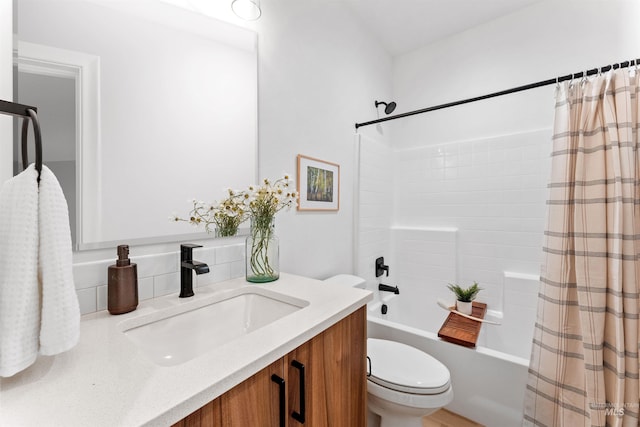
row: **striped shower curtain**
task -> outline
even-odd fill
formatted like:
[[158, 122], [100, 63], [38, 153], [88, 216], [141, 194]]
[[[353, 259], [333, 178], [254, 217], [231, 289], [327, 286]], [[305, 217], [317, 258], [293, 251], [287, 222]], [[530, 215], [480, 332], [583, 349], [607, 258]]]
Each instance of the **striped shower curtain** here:
[[584, 81], [565, 82], [557, 88], [548, 215], [538, 307], [524, 410], [524, 425], [547, 426], [638, 426], [639, 400], [639, 289], [640, 217], [638, 131], [639, 91], [635, 69], [617, 69]]

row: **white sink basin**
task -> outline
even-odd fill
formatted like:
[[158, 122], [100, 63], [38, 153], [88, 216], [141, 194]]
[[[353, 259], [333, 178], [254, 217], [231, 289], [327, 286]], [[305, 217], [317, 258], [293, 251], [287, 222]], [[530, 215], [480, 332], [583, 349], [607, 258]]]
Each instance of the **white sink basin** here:
[[211, 296], [188, 302], [156, 312], [126, 320], [120, 324], [121, 330], [133, 342], [154, 362], [162, 366], [178, 365], [216, 348], [235, 339], [248, 334], [306, 306], [308, 302], [261, 288], [251, 286], [229, 291], [222, 291]]

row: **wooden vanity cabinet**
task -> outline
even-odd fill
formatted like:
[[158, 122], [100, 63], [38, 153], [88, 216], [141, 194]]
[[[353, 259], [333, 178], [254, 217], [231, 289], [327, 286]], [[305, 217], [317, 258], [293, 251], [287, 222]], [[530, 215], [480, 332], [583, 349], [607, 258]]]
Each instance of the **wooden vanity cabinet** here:
[[249, 426], [266, 427], [364, 427], [366, 423], [366, 306], [358, 310], [227, 392], [174, 425], [180, 427], [245, 427]]

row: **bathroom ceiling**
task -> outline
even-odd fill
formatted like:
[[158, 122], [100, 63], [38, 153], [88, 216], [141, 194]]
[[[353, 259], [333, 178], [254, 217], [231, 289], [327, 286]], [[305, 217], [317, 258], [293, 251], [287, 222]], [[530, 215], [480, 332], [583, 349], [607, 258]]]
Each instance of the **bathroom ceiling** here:
[[375, 34], [379, 41], [387, 50], [393, 56], [406, 53], [445, 37], [458, 33], [508, 14], [542, 0], [341, 0], [348, 5], [367, 28]]
[[[516, 11], [530, 5], [545, 0], [278, 0], [260, 0], [264, 18], [268, 17], [270, 9], [286, 7], [287, 2], [306, 2], [310, 4], [329, 4], [344, 3], [392, 56], [396, 56], [416, 49], [448, 36], [458, 33]], [[245, 27], [254, 29], [259, 28], [260, 21], [242, 21], [233, 14], [230, 7], [231, 0], [159, 0]]]

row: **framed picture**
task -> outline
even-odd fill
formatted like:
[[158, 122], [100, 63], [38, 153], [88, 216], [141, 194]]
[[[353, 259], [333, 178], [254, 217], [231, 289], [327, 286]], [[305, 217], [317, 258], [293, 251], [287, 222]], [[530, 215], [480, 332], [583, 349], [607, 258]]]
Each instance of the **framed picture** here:
[[300, 194], [299, 202], [297, 209], [301, 211], [338, 211], [339, 205], [340, 165], [301, 155], [297, 155], [297, 188]]

